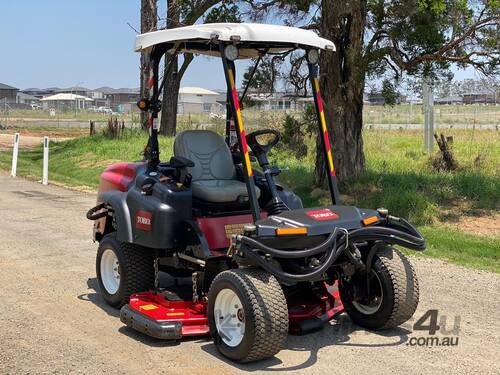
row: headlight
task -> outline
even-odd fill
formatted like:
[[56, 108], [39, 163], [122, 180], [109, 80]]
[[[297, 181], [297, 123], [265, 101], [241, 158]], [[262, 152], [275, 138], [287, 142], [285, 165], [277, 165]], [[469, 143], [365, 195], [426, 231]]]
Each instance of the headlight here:
[[319, 60], [319, 51], [316, 49], [312, 49], [307, 52], [307, 61], [311, 64], [318, 64]]
[[239, 54], [238, 48], [234, 45], [233, 46], [232, 44], [225, 47], [224, 52], [225, 57], [229, 60], [232, 61], [236, 60], [238, 58]]

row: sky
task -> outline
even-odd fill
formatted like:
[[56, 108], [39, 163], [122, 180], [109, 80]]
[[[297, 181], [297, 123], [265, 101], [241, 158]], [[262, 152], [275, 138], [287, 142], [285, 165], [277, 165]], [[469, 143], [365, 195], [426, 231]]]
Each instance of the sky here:
[[[133, 44], [136, 33], [127, 23], [131, 24], [136, 30], [140, 29], [140, 0], [4, 0], [0, 0], [0, 82], [22, 89], [33, 87], [43, 88], [54, 86], [58, 87], [81, 86], [94, 89], [101, 86], [120, 87], [139, 87], [139, 54], [133, 51]], [[181, 86], [199, 86], [209, 89], [219, 89], [224, 87], [224, 78], [219, 58], [197, 57], [190, 66], [182, 81]], [[474, 78], [474, 73], [472, 69], [456, 72], [455, 79]], [[164, 1], [159, 1], [161, 15], [164, 11]], [[244, 69], [244, 65], [240, 65], [239, 74], [239, 82]]]

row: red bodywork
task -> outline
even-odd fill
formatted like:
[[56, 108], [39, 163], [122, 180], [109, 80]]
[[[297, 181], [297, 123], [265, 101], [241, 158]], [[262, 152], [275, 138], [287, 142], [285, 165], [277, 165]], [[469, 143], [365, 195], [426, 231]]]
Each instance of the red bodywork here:
[[[145, 165], [145, 162], [129, 163], [122, 162], [113, 164], [104, 170], [104, 172], [100, 175], [99, 188], [99, 193], [100, 193], [112, 190], [116, 190], [124, 192], [128, 191], [130, 185], [134, 180], [137, 174], [139, 168]], [[94, 228], [97, 233], [104, 234], [106, 223], [106, 217], [94, 221]], [[103, 202], [97, 201], [97, 205]]]
[[134, 180], [137, 174], [137, 170], [146, 164], [143, 162], [138, 162], [136, 163], [117, 163], [113, 164], [104, 170], [100, 177], [99, 191], [100, 193], [105, 191], [114, 190], [118, 190], [123, 192], [128, 191], [130, 185]]
[[182, 336], [198, 336], [209, 334], [208, 321], [206, 314], [206, 303], [194, 303], [190, 301], [169, 301], [162, 294], [151, 292], [146, 292], [133, 295], [130, 298], [129, 306], [135, 310], [158, 322], [173, 321], [182, 322]]

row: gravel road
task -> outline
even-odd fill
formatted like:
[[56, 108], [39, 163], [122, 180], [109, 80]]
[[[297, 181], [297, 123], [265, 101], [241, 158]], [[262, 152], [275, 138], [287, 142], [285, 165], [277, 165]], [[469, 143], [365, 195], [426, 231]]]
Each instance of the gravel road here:
[[[150, 339], [123, 326], [118, 317], [118, 311], [105, 306], [96, 289], [94, 260], [97, 246], [91, 242], [91, 224], [85, 218], [85, 212], [95, 201], [95, 196], [39, 184], [21, 179], [13, 179], [0, 172], [0, 211], [2, 218], [0, 232], [0, 374], [85, 373], [168, 374], [204, 373], [275, 372], [287, 371], [318, 374], [331, 373], [347, 374], [376, 373], [418, 374], [437, 373], [468, 374], [473, 373], [500, 374], [500, 324], [498, 312], [500, 305], [500, 275], [469, 269], [435, 260], [412, 258], [421, 283], [421, 301], [415, 317], [421, 317], [428, 309], [438, 309], [441, 326], [451, 330], [456, 316], [459, 320], [458, 345], [450, 347], [409, 345], [419, 337], [430, 337], [425, 331], [412, 331], [412, 323], [384, 333], [368, 332], [350, 323], [349, 318], [342, 315], [319, 332], [301, 337], [289, 336], [285, 349], [272, 359], [248, 365], [235, 365], [220, 357], [209, 339], [201, 338], [172, 343]], [[452, 333], [445, 335], [440, 331], [434, 336], [442, 340], [445, 336], [458, 337]], [[446, 317], [446, 325], [440, 320]]]

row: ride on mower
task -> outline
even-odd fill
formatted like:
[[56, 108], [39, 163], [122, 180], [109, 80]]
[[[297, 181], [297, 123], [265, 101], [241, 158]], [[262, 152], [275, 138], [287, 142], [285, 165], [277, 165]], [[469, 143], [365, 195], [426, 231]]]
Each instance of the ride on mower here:
[[[136, 36], [135, 50], [146, 54], [150, 62], [149, 99], [140, 99], [138, 107], [149, 114], [149, 139], [142, 162], [113, 164], [101, 174], [97, 206], [88, 211], [87, 217], [94, 222], [94, 239], [99, 242], [96, 269], [101, 295], [109, 305], [120, 308], [121, 321], [136, 330], [159, 339], [179, 339], [185, 336], [211, 335], [220, 354], [239, 362], [249, 362], [273, 356], [282, 349], [288, 333], [303, 334], [316, 330], [344, 310], [354, 323], [369, 329], [383, 329], [398, 326], [413, 316], [419, 300], [418, 281], [410, 262], [394, 245], [420, 251], [425, 249], [425, 241], [417, 230], [404, 219], [392, 216], [384, 209], [373, 210], [342, 205], [337, 185], [319, 85], [318, 70], [319, 54], [335, 50], [334, 44], [310, 31], [290, 27], [245, 23], [239, 24], [205, 24], [152, 32]], [[274, 180], [281, 170], [268, 162], [269, 151], [279, 142], [280, 134], [275, 130], [262, 129], [246, 134], [240, 106], [248, 87], [240, 95], [236, 89], [235, 59], [254, 59], [256, 63], [250, 75], [250, 80], [264, 55], [285, 55], [303, 49], [307, 61], [326, 164], [331, 205], [303, 209], [301, 198]], [[159, 99], [163, 84], [158, 78], [160, 60], [167, 54], [176, 55], [180, 53], [191, 53], [221, 57], [227, 89], [226, 138], [209, 130], [188, 130], [177, 135], [170, 161], [160, 161], [157, 120], [161, 105]], [[159, 276], [170, 275], [168, 288]]]

